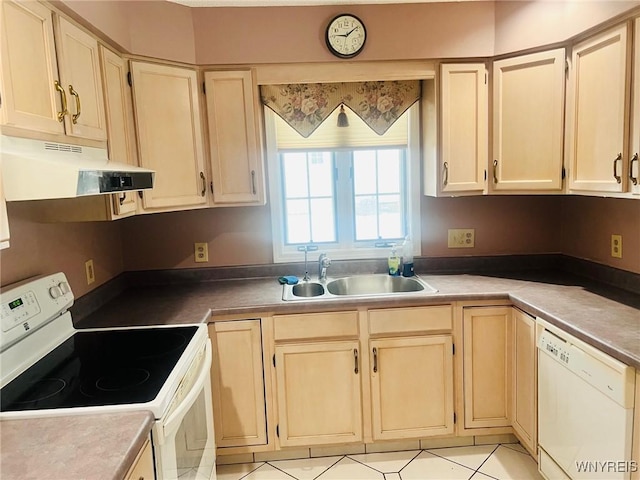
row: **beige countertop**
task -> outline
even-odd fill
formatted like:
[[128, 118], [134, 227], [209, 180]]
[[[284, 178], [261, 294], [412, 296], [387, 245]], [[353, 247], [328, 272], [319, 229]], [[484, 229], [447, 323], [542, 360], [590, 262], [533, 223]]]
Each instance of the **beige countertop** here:
[[359, 307], [397, 307], [436, 304], [455, 301], [506, 299], [531, 314], [541, 317], [625, 363], [640, 369], [640, 296], [623, 290], [608, 287], [571, 275], [549, 272], [525, 275], [521, 278], [483, 275], [420, 275], [421, 278], [437, 289], [436, 293], [427, 295], [409, 294], [391, 296], [314, 299], [291, 301], [282, 301], [282, 287], [275, 278], [258, 278], [130, 288], [82, 321], [77, 327], [82, 328], [141, 325], [191, 323], [207, 322], [209, 311], [213, 316], [228, 315], [248, 316], [351, 309]]
[[4, 420], [0, 422], [0, 475], [3, 480], [78, 480], [82, 479], [99, 480], [105, 479], [121, 480], [125, 476], [148, 437], [154, 420], [150, 411], [65, 416], [14, 420]]

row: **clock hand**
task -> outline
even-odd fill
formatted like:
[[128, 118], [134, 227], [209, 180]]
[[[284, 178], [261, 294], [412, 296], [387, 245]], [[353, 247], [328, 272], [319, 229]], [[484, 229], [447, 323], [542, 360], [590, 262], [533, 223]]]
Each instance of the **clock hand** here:
[[347, 37], [359, 27], [355, 27], [345, 35], [343, 36]]

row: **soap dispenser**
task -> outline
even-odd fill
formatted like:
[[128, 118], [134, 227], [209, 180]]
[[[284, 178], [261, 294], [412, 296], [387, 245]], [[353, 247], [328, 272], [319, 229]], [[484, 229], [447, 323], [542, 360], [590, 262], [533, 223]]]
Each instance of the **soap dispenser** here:
[[413, 248], [410, 236], [407, 236], [404, 241], [403, 245], [402, 258], [402, 275], [405, 277], [410, 277], [415, 275], [414, 269]]
[[392, 248], [388, 258], [388, 271], [389, 275], [394, 276], [400, 276], [400, 257], [397, 255], [395, 246]]

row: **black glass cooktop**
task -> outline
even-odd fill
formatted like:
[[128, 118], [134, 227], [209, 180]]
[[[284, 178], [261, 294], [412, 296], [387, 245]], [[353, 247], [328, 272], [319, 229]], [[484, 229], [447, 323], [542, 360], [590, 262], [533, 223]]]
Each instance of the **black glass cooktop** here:
[[0, 411], [15, 411], [125, 404], [145, 403], [154, 399], [197, 330], [195, 326], [186, 327], [137, 329], [129, 330], [80, 331], [70, 338], [0, 390]]

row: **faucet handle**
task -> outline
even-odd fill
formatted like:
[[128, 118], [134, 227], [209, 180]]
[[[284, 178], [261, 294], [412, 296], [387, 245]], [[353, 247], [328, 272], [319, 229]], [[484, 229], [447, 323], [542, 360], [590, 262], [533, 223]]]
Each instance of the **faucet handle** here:
[[321, 266], [326, 268], [327, 267], [331, 265], [331, 260], [327, 255], [326, 253], [321, 253], [318, 260]]

